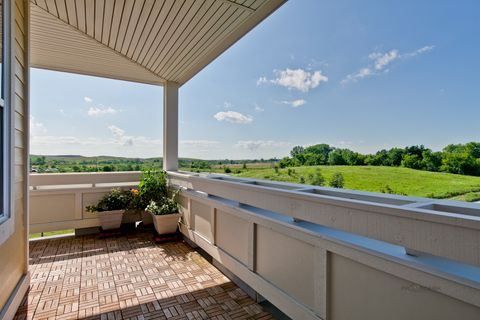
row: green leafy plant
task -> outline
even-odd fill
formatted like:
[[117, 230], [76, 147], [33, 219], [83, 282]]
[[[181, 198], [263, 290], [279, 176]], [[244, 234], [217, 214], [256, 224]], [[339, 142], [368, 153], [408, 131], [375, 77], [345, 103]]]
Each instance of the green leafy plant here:
[[178, 191], [176, 191], [169, 197], [164, 198], [162, 202], [160, 203], [152, 200], [146, 208], [146, 210], [154, 215], [164, 215], [178, 213], [179, 210], [177, 200], [176, 202], [176, 197], [178, 193]]
[[124, 191], [118, 188], [114, 188], [108, 193], [102, 197], [96, 205], [91, 205], [86, 207], [86, 211], [91, 213], [109, 211], [126, 209], [129, 205], [132, 199], [131, 191]]
[[162, 203], [164, 198], [168, 198], [168, 187], [167, 174], [165, 171], [157, 170], [147, 170], [142, 172], [142, 173], [138, 188], [138, 193], [132, 190], [133, 195], [133, 200], [130, 207], [132, 209], [145, 210], [148, 205], [153, 201], [158, 203]]

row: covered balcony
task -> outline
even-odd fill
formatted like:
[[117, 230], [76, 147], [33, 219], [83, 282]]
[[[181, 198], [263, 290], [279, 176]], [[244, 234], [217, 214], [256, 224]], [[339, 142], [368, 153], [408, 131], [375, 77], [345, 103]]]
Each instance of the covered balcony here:
[[[16, 123], [14, 191], [18, 205], [16, 237], [0, 245], [0, 259], [4, 268], [0, 277], [6, 293], [1, 295], [0, 318], [37, 319], [442, 319], [480, 319], [480, 207], [476, 204], [346, 190], [178, 171], [179, 88], [285, 2], [281, 0], [129, 1], [111, 1], [17, 0], [12, 10], [17, 29], [17, 94], [16, 107], [23, 114]], [[170, 184], [181, 190], [179, 200], [182, 217], [179, 226], [182, 240], [159, 244], [155, 243], [151, 232], [130, 230], [117, 237], [99, 238], [100, 219], [84, 210], [113, 187], [128, 188], [138, 185], [140, 172], [45, 174], [28, 174], [28, 71], [29, 66], [159, 85], [163, 86], [163, 167], [168, 173]], [[73, 235], [29, 241], [28, 234], [73, 229]], [[132, 224], [141, 218], [131, 214], [124, 222]]]

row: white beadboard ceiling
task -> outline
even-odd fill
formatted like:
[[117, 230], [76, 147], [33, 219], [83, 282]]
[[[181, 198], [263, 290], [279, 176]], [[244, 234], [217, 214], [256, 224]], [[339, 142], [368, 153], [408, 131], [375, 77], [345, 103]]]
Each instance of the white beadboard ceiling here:
[[31, 0], [31, 65], [35, 67], [160, 85], [170, 80], [182, 84], [191, 78], [286, 1], [287, 0]]

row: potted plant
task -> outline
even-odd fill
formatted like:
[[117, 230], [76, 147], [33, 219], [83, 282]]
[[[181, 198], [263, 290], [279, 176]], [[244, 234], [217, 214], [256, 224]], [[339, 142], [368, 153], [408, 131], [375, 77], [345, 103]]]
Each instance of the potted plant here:
[[176, 232], [178, 223], [181, 216], [179, 212], [178, 204], [175, 199], [178, 192], [174, 192], [172, 196], [166, 197], [160, 202], [151, 201], [149, 205], [147, 206], [146, 211], [150, 213], [153, 219], [154, 225], [156, 230], [158, 234], [167, 234]]
[[122, 221], [124, 211], [128, 207], [131, 200], [130, 191], [123, 191], [119, 188], [115, 188], [101, 198], [96, 205], [91, 205], [86, 207], [86, 211], [97, 214], [100, 220], [101, 226], [103, 230], [109, 230], [116, 229], [120, 228]]
[[138, 188], [138, 192], [133, 191], [134, 195], [132, 203], [132, 206], [140, 212], [142, 217], [142, 225], [151, 225], [153, 222], [152, 216], [146, 211], [146, 207], [153, 201], [156, 203], [161, 203], [168, 195], [167, 173], [164, 171], [151, 169], [153, 170], [149, 170], [143, 171], [141, 177]]

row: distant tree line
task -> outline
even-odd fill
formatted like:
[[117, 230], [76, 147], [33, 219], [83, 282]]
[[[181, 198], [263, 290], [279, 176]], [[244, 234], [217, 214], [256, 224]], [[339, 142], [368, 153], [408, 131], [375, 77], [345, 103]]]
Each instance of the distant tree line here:
[[436, 152], [422, 145], [418, 146], [410, 146], [403, 148], [392, 148], [388, 150], [383, 149], [373, 154], [363, 154], [344, 148], [336, 148], [326, 144], [318, 144], [306, 147], [296, 146], [290, 151], [290, 157], [286, 157], [280, 160], [279, 164], [280, 168], [300, 166], [327, 165], [340, 165], [361, 166], [365, 165], [378, 166], [383, 166], [404, 167], [413, 169], [437, 172], [444, 172], [467, 175], [480, 176], [480, 142], [471, 142], [464, 144], [451, 144], [446, 146], [442, 151]]

